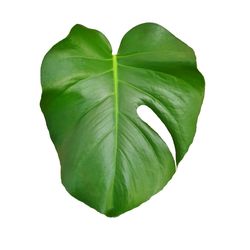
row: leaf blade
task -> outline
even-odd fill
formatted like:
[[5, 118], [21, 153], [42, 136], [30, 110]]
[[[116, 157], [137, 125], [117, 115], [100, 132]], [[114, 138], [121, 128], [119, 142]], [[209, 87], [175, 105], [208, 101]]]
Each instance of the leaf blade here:
[[62, 182], [69, 193], [98, 211], [109, 216], [117, 216], [140, 205], [163, 188], [172, 177], [175, 172], [175, 162], [166, 144], [155, 131], [140, 119], [136, 111], [140, 105], [147, 105], [156, 113], [169, 130], [175, 143], [177, 163], [182, 159], [193, 139], [197, 120], [204, 93], [204, 79], [197, 69], [194, 51], [162, 27], [156, 24], [147, 23], [138, 26], [127, 33], [122, 40], [118, 55], [112, 55], [112, 49], [107, 39], [100, 32], [78, 25], [74, 26], [68, 36], [56, 45], [46, 54], [41, 67], [41, 79], [43, 90], [41, 105], [52, 140], [55, 145], [60, 160]]

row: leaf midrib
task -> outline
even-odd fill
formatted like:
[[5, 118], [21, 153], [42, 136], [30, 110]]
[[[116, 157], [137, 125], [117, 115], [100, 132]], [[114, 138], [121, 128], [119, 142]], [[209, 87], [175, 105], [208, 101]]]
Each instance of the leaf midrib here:
[[114, 115], [115, 123], [114, 127], [115, 131], [114, 153], [114, 161], [113, 159], [114, 165], [114, 171], [110, 188], [110, 202], [111, 200], [110, 204], [107, 205], [110, 206], [105, 208], [107, 209], [112, 209], [114, 201], [114, 187], [116, 174], [117, 164], [117, 160], [118, 140], [118, 128], [119, 124], [118, 120], [119, 112], [119, 102], [118, 97], [119, 99], [118, 92], [118, 68], [117, 59], [116, 55], [112, 55], [113, 74], [114, 90]]

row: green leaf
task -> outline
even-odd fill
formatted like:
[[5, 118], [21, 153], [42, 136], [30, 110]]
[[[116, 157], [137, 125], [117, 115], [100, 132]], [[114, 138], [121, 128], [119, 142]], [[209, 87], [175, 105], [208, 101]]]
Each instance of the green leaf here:
[[57, 150], [61, 165], [61, 173], [62, 183], [70, 194], [76, 198], [108, 216], [116, 216], [138, 206], [163, 188], [175, 172], [176, 168], [174, 159], [167, 146], [156, 132], [138, 117], [137, 108], [141, 105], [147, 105], [156, 113], [169, 131], [174, 141], [176, 152], [176, 164], [180, 162], [193, 140], [197, 121], [204, 95], [204, 80], [201, 74], [197, 69], [195, 55], [192, 49], [161, 26], [153, 23], [146, 23], [135, 27], [124, 36], [117, 55], [112, 55], [112, 49], [106, 37], [98, 31], [79, 25], [74, 26], [67, 37], [52, 47], [43, 60], [41, 71], [42, 92], [41, 105], [52, 140]]

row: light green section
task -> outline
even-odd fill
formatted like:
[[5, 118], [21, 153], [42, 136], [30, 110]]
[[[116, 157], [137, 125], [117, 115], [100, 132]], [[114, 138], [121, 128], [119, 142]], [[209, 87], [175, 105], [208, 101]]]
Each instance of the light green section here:
[[118, 90], [118, 79], [117, 64], [117, 60], [116, 55], [113, 55], [113, 71], [114, 89], [114, 100], [115, 106], [114, 110], [115, 114], [115, 164], [116, 162], [117, 147], [118, 139], [118, 115], [119, 111]]

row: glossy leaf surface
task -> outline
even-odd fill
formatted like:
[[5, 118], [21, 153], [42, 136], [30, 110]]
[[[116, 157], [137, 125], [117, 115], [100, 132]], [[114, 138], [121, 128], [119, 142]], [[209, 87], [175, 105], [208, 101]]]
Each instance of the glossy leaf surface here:
[[161, 26], [151, 23], [145, 23], [130, 30], [123, 38], [117, 55], [112, 55], [112, 49], [106, 37], [99, 32], [80, 25], [74, 26], [67, 37], [50, 49], [43, 61], [41, 71], [41, 78], [43, 91], [41, 105], [52, 140], [57, 150], [61, 165], [61, 174], [62, 182], [69, 193], [73, 196], [99, 211], [109, 216], [116, 216], [139, 205], [163, 188], [175, 172], [175, 161], [167, 146], [155, 131], [138, 117], [137, 108], [141, 105], [146, 105], [152, 109], [166, 126], [174, 141], [176, 152], [176, 159], [177, 165], [187, 151], [194, 137], [196, 125], [204, 94], [204, 79], [197, 69], [195, 56], [193, 50]]

